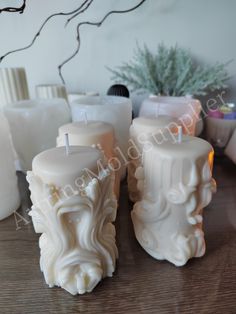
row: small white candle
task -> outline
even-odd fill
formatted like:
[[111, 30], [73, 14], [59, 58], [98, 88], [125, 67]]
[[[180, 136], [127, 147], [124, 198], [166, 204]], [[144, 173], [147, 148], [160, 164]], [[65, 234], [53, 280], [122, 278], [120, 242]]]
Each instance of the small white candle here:
[[64, 125], [59, 128], [59, 135], [57, 139], [57, 146], [65, 146], [65, 134], [68, 134], [70, 141], [70, 145], [89, 146], [99, 146], [104, 153], [108, 161], [110, 167], [115, 173], [115, 192], [117, 199], [119, 198], [120, 180], [120, 166], [118, 163], [114, 164], [117, 158], [114, 150], [116, 141], [115, 138], [114, 129], [112, 125], [108, 123], [100, 121], [87, 121], [86, 125], [83, 120], [77, 122], [71, 123]]
[[[45, 280], [50, 287], [59, 286], [74, 295], [92, 291], [101, 279], [114, 273], [117, 254], [117, 248], [115, 242], [115, 229], [112, 223], [116, 217], [117, 203], [113, 195], [113, 179], [100, 151], [94, 148], [81, 146], [70, 146], [70, 154], [65, 154], [65, 147], [54, 148], [43, 152], [36, 156], [33, 161], [33, 171], [27, 173], [27, 179], [30, 185], [31, 197], [33, 204], [31, 214], [36, 233], [43, 233], [39, 240], [41, 252], [40, 262], [41, 270], [44, 274]], [[102, 170], [97, 167], [99, 159], [104, 166]]]
[[55, 84], [48, 84], [44, 85], [37, 85], [35, 89], [36, 93], [36, 97], [40, 99], [46, 99], [61, 98], [65, 99], [68, 103], [68, 98], [67, 91], [65, 85]]
[[10, 215], [19, 208], [20, 204], [20, 197], [18, 187], [17, 180], [14, 163], [14, 157], [13, 148], [11, 142], [10, 135], [9, 126], [6, 119], [0, 110], [0, 174], [1, 172], [0, 181], [0, 220], [4, 219]]
[[132, 103], [130, 99], [124, 97], [112, 96], [84, 96], [86, 97], [81, 97], [70, 104], [72, 113], [73, 122], [79, 121], [83, 120], [81, 113], [86, 112], [88, 120], [104, 121], [113, 125], [118, 143], [116, 151], [119, 157], [122, 164], [123, 164], [121, 177], [124, 178], [126, 173], [127, 157], [128, 142], [129, 134], [129, 128], [131, 124], [132, 118]]

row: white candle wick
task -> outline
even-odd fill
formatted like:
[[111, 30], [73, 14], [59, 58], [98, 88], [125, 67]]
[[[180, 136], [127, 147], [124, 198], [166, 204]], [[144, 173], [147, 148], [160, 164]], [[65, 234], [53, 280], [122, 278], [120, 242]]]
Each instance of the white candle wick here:
[[88, 122], [87, 114], [88, 113], [84, 112], [84, 121], [87, 126]]
[[182, 126], [178, 126], [178, 143], [182, 143], [183, 130]]
[[156, 107], [156, 119], [159, 115], [159, 102]]
[[66, 133], [65, 136], [65, 143], [66, 151], [66, 155], [69, 155], [70, 154], [70, 150], [69, 137], [68, 133]]

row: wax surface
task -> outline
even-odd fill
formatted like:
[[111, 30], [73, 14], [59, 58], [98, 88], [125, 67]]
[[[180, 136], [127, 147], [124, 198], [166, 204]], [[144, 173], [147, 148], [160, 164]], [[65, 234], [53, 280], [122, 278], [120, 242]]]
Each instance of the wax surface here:
[[[95, 148], [79, 146], [70, 146], [70, 155], [66, 155], [65, 147], [60, 147], [48, 150], [36, 156], [33, 162], [33, 170], [28, 172], [27, 176], [33, 205], [30, 214], [32, 218], [35, 231], [42, 234], [39, 241], [40, 251], [40, 268], [49, 287], [58, 286], [63, 288], [73, 295], [92, 291], [103, 277], [111, 277], [115, 269], [116, 259], [118, 255], [115, 238], [115, 228], [112, 224], [116, 217], [117, 202], [114, 196], [114, 181], [113, 174], [108, 168], [106, 162], [102, 168], [97, 168], [97, 160], [103, 158], [103, 154]], [[83, 184], [79, 186], [75, 184], [77, 179], [82, 179]]]
[[215, 183], [212, 177], [213, 156], [214, 152], [210, 144], [202, 139], [194, 137], [183, 136], [181, 144], [171, 138], [161, 144], [157, 144], [153, 141], [153, 146], [148, 150], [144, 150], [143, 163], [136, 171], [135, 175], [138, 182], [137, 185], [140, 191], [141, 197], [141, 201], [137, 202], [134, 207], [132, 213], [132, 218], [137, 239], [146, 251], [155, 258], [161, 260], [165, 259], [178, 266], [184, 265], [190, 258], [203, 256], [205, 252], [205, 245], [204, 234], [202, 230], [202, 209], [208, 205], [211, 200], [212, 194], [215, 190]]
[[[112, 162], [116, 156], [114, 150], [116, 142], [113, 125], [108, 123], [100, 121], [80, 121], [68, 124], [67, 124], [59, 128], [59, 136], [57, 139], [57, 146], [65, 146], [65, 134], [68, 134], [70, 143], [72, 145], [79, 145], [90, 146], [94, 145], [101, 149], [104, 153], [108, 161], [111, 161], [111, 169], [117, 169], [113, 166]], [[115, 173], [115, 181], [114, 192], [119, 200], [120, 180], [120, 173], [119, 168]]]
[[20, 204], [20, 199], [14, 162], [14, 157], [13, 148], [11, 142], [10, 135], [9, 126], [6, 119], [0, 111], [0, 200], [1, 198], [0, 207], [0, 220], [1, 220], [12, 214], [16, 210], [17, 210]]
[[126, 173], [126, 165], [127, 154], [129, 134], [129, 129], [131, 124], [132, 118], [132, 103], [130, 99], [124, 97], [112, 96], [87, 96], [79, 98], [70, 104], [72, 113], [72, 119], [74, 122], [84, 120], [84, 113], [86, 112], [88, 120], [92, 120], [101, 121], [107, 122], [113, 125], [118, 143], [117, 144], [118, 147], [117, 152], [118, 157], [119, 157], [123, 167], [121, 168], [122, 173], [121, 177], [124, 178]]
[[36, 155], [45, 150], [56, 146], [56, 140], [58, 132], [58, 128], [62, 125], [71, 122], [71, 114], [68, 105], [64, 99], [52, 99], [48, 100], [32, 100], [16, 102], [4, 108], [4, 111], [9, 123], [15, 149], [19, 159], [22, 171], [32, 170], [32, 160]]
[[34, 158], [32, 168], [34, 173], [42, 179], [45, 183], [49, 184], [53, 183], [60, 187], [66, 185], [70, 183], [74, 180], [82, 175], [84, 170], [88, 168], [89, 169], [96, 174], [98, 173], [98, 168], [97, 161], [102, 160], [102, 155], [100, 151], [96, 149], [88, 147], [78, 146], [70, 146], [70, 153], [68, 156], [66, 153], [65, 147], [59, 147], [47, 150], [41, 153]]
[[64, 146], [65, 142], [64, 135], [68, 134], [71, 145], [83, 145], [87, 146], [92, 145], [100, 145], [101, 147], [107, 155], [108, 158], [111, 158], [113, 155], [112, 151], [113, 151], [115, 143], [114, 130], [111, 124], [99, 121], [88, 121], [87, 123], [80, 121], [64, 125], [59, 128], [59, 136], [57, 140], [57, 146]]
[[[140, 198], [140, 193], [137, 188], [137, 181], [135, 177], [135, 173], [137, 168], [141, 165], [141, 159], [143, 151], [144, 146], [152, 139], [152, 136], [156, 136], [162, 139], [167, 135], [177, 132], [177, 129], [180, 124], [177, 119], [164, 115], [160, 115], [156, 117], [139, 117], [134, 119], [130, 128], [130, 142], [129, 140], [130, 148], [130, 159], [128, 167], [128, 181], [129, 197], [133, 202], [137, 202]], [[139, 154], [139, 158], [135, 157]], [[138, 153], [136, 151], [138, 147]]]

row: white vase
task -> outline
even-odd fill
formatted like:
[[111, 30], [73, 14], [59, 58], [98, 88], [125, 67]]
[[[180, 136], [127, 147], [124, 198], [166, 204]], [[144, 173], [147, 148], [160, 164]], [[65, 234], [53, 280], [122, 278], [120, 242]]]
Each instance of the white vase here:
[[36, 97], [40, 99], [47, 99], [58, 98], [62, 98], [68, 101], [68, 97], [65, 85], [53, 84], [50, 84], [46, 85], [38, 85], [35, 87]]
[[201, 111], [201, 105], [200, 101], [187, 96], [185, 97], [160, 96], [159, 96], [151, 96], [143, 102], [140, 109], [139, 116], [147, 116], [168, 115], [178, 119], [182, 125], [184, 129], [184, 133], [190, 135], [195, 135], [195, 130], [197, 121], [199, 120], [199, 116]]
[[36, 155], [45, 150], [56, 146], [56, 140], [58, 132], [58, 128], [64, 124], [71, 122], [71, 114], [68, 105], [64, 99], [52, 99], [50, 100], [28, 100], [17, 102], [4, 108], [4, 111], [9, 123], [14, 146], [20, 163], [21, 169], [23, 171], [31, 170], [32, 162], [33, 159]]
[[21, 100], [29, 99], [29, 93], [26, 74], [24, 68], [0, 68], [0, 107], [3, 107], [14, 102]]

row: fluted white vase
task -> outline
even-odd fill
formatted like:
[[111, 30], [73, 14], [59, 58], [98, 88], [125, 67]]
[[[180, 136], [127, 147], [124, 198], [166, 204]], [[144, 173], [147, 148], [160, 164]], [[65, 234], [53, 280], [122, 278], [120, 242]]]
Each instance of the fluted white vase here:
[[0, 68], [0, 107], [3, 107], [7, 105], [17, 101], [29, 99], [29, 93], [27, 80], [26, 73], [24, 68]]
[[64, 98], [68, 103], [68, 98], [67, 91], [65, 85], [55, 84], [49, 84], [47, 85], [37, 85], [35, 89], [36, 95], [37, 98], [41, 99]]

